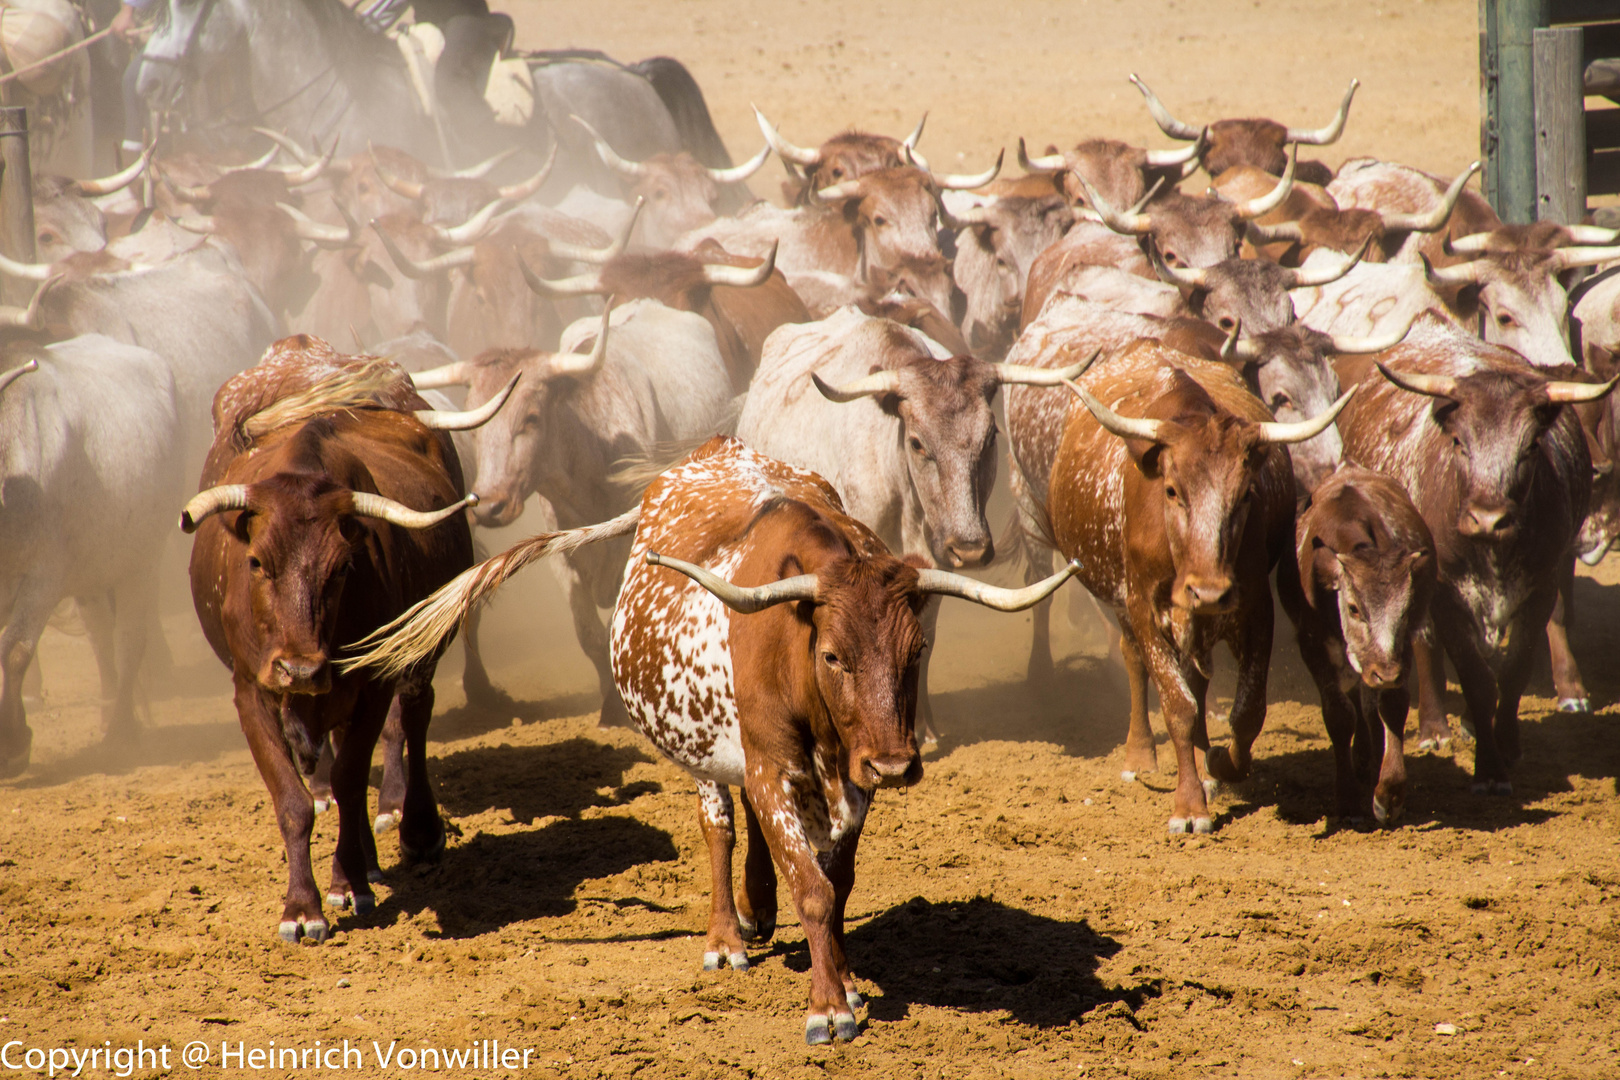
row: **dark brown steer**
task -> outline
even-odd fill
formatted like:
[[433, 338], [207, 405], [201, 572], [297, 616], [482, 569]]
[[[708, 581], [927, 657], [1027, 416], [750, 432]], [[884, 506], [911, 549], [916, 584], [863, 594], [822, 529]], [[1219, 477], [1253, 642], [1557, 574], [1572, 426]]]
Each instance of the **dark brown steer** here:
[[339, 746], [330, 779], [341, 821], [327, 902], [365, 912], [375, 904], [369, 884], [379, 874], [366, 797], [371, 752], [397, 694], [396, 721], [411, 758], [402, 796], [385, 786], [378, 819], [402, 811], [400, 849], [407, 858], [435, 858], [444, 846], [444, 831], [427, 776], [425, 739], [433, 701], [431, 680], [440, 650], [394, 677], [334, 672], [337, 651], [394, 617], [473, 562], [464, 506], [477, 500], [464, 492], [459, 462], [445, 429], [478, 420], [424, 411], [402, 370], [384, 361], [339, 356], [321, 340], [300, 336], [277, 342], [259, 365], [225, 383], [215, 400], [216, 438], [203, 474], [201, 492], [186, 505], [180, 526], [198, 534], [190, 561], [194, 602], [208, 643], [233, 672], [238, 718], [270, 794], [286, 850], [290, 879], [279, 931], [283, 940], [324, 939], [329, 932], [310, 864], [309, 841], [315, 811], [304, 779], [314, 774], [320, 748], [330, 734]]
[[1435, 585], [1434, 545], [1428, 528], [1401, 485], [1386, 475], [1346, 464], [1314, 489], [1310, 506], [1298, 521], [1296, 550], [1304, 603], [1290, 602], [1291, 591], [1282, 591], [1298, 635], [1302, 657], [1317, 686], [1335, 757], [1335, 802], [1337, 815], [1352, 820], [1364, 818], [1367, 803], [1361, 779], [1373, 753], [1382, 746], [1382, 757], [1371, 805], [1377, 822], [1390, 824], [1404, 812], [1407, 791], [1402, 741], [1411, 698], [1406, 682], [1413, 664], [1413, 641], [1428, 632], [1428, 607]]
[[[1019, 610], [1048, 595], [1074, 571], [1072, 566], [1031, 589], [1005, 590], [894, 558], [870, 530], [844, 514], [838, 495], [822, 477], [757, 454], [733, 438], [716, 438], [653, 482], [637, 509], [596, 527], [533, 538], [462, 575], [358, 662], [402, 671], [431, 653], [467, 610], [513, 572], [539, 556], [636, 530], [613, 627], [613, 666], [616, 683], [636, 723], [657, 748], [696, 778], [713, 883], [705, 969], [748, 967], [743, 938], [764, 941], [775, 931], [777, 871], [784, 875], [811, 951], [811, 987], [805, 1039], [812, 1044], [855, 1038], [860, 998], [845, 956], [844, 915], [852, 887], [857, 843], [876, 788], [914, 785], [923, 773], [913, 726], [923, 636], [917, 616], [931, 594], [957, 596], [1003, 610]], [[732, 900], [732, 853], [735, 837], [731, 786], [742, 788], [749, 836], [744, 889]]]

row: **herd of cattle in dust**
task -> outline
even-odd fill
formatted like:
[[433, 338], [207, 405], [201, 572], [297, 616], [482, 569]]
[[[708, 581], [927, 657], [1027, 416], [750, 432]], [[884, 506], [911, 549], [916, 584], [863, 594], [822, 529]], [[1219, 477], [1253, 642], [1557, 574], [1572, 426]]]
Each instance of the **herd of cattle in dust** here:
[[[747, 947], [774, 934], [781, 874], [811, 950], [808, 1042], [854, 1039], [861, 1002], [845, 958], [843, 924], [859, 836], [876, 788], [916, 784], [932, 729], [926, 663], [942, 596], [1035, 617], [1029, 678], [1051, 678], [1050, 597], [1082, 585], [1114, 619], [1130, 692], [1125, 779], [1159, 766], [1146, 703], [1156, 690], [1176, 769], [1169, 831], [1210, 832], [1215, 785], [1249, 776], [1281, 607], [1318, 689], [1336, 764], [1331, 814], [1392, 824], [1405, 805], [1404, 734], [1414, 694], [1422, 746], [1447, 743], [1444, 654], [1461, 682], [1481, 795], [1510, 793], [1521, 697], [1545, 632], [1561, 709], [1590, 709], [1567, 639], [1575, 559], [1595, 564], [1619, 536], [1620, 278], [1592, 270], [1620, 260], [1620, 232], [1589, 225], [1507, 225], [1457, 176], [1361, 157], [1333, 169], [1310, 157], [1345, 129], [1356, 84], [1326, 126], [1178, 116], [1132, 76], [1171, 147], [1152, 150], [1091, 136], [967, 176], [932, 171], [920, 139], [846, 130], [802, 147], [756, 110], [764, 148], [742, 165], [704, 163], [690, 138], [638, 155], [581, 117], [554, 123], [552, 144], [452, 170], [379, 139], [321, 144], [266, 127], [227, 146], [175, 138], [108, 179], [36, 181], [37, 262], [0, 261], [33, 297], [4, 311], [3, 458], [0, 777], [25, 772], [31, 751], [22, 686], [43, 628], [61, 601], [76, 600], [99, 660], [108, 739], [136, 739], [136, 678], [157, 634], [158, 567], [181, 506], [195, 607], [207, 641], [233, 674], [235, 704], [285, 843], [288, 883], [280, 937], [324, 941], [330, 909], [372, 909], [379, 833], [395, 828], [404, 860], [435, 860], [446, 845], [426, 748], [437, 661], [463, 626], [469, 701], [502, 701], [478, 657], [476, 607], [522, 567], [545, 559], [561, 577], [579, 643], [600, 674], [603, 725], [631, 724], [695, 779], [713, 879], [704, 968], [747, 968]], [[1209, 745], [1206, 701], [1218, 642], [1237, 665], [1228, 743]], [[327, 891], [318, 888], [309, 850], [315, 813], [334, 808], [340, 826]], [[536, 535], [479, 563], [474, 532], [522, 518]], [[755, 200], [745, 185], [773, 154], [787, 170], [780, 205]], [[1003, 460], [1015, 508], [1013, 526], [994, 537], [986, 506]], [[1024, 587], [994, 587], [960, 572], [1016, 559]], [[741, 887], [732, 890], [737, 788], [748, 840]], [[367, 805], [371, 757], [380, 739], [384, 774], [374, 816]]]

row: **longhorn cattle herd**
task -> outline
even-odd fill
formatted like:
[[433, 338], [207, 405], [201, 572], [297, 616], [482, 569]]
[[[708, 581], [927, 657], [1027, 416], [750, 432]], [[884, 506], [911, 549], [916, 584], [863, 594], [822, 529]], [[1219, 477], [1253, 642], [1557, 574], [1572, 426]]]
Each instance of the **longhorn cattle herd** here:
[[[855, 1038], [860, 1005], [843, 937], [858, 842], [877, 789], [917, 784], [933, 738], [926, 663], [942, 596], [1035, 615], [1029, 679], [1051, 678], [1050, 597], [1072, 575], [1114, 617], [1130, 695], [1124, 780], [1157, 767], [1148, 691], [1157, 692], [1177, 769], [1168, 830], [1210, 833], [1214, 790], [1246, 779], [1264, 720], [1278, 600], [1317, 688], [1335, 756], [1334, 816], [1393, 824], [1406, 804], [1403, 740], [1414, 696], [1422, 747], [1446, 744], [1445, 657], [1462, 683], [1479, 794], [1508, 793], [1520, 749], [1519, 702], [1545, 629], [1562, 709], [1591, 708], [1567, 643], [1575, 558], [1595, 564], [1620, 535], [1614, 391], [1620, 308], [1592, 290], [1572, 349], [1569, 288], [1584, 269], [1620, 261], [1620, 234], [1593, 226], [1505, 225], [1467, 184], [1478, 165], [1442, 178], [1394, 162], [1300, 160], [1344, 130], [1356, 85], [1324, 128], [1300, 129], [1267, 119], [1185, 123], [1131, 76], [1173, 148], [1148, 150], [1099, 136], [1016, 156], [1024, 175], [936, 173], [914, 132], [903, 138], [847, 130], [804, 148], [756, 112], [764, 147], [742, 166], [716, 167], [677, 143], [639, 161], [582, 118], [556, 124], [550, 147], [450, 171], [380, 141], [345, 154], [266, 128], [236, 151], [160, 146], [116, 178], [35, 184], [39, 262], [0, 261], [19, 288], [0, 385], [5, 471], [0, 553], [9, 605], [0, 653], [0, 776], [29, 767], [23, 681], [48, 616], [76, 600], [100, 663], [108, 738], [136, 739], [135, 674], [154, 654], [156, 571], [177, 510], [192, 541], [190, 587], [206, 639], [232, 673], [236, 707], [287, 850], [282, 939], [323, 941], [331, 930], [309, 857], [315, 812], [335, 803], [340, 830], [325, 905], [367, 912], [382, 870], [373, 834], [396, 826], [405, 860], [434, 861], [446, 846], [426, 752], [436, 661], [476, 606], [529, 562], [554, 560], [581, 646], [599, 672], [603, 725], [631, 724], [694, 779], [713, 879], [704, 968], [747, 968], [747, 948], [773, 936], [780, 874], [810, 944], [809, 1043]], [[1207, 710], [1217, 643], [1237, 661], [1229, 742], [1211, 744]], [[538, 535], [475, 563], [474, 530], [514, 523], [527, 508]], [[774, 153], [788, 170], [784, 207], [753, 200], [743, 184]], [[994, 541], [986, 507], [1003, 461], [1015, 507], [1012, 530]], [[499, 702], [468, 629], [465, 689], [473, 704]], [[1024, 587], [995, 588], [960, 573], [1013, 559]], [[737, 788], [748, 842], [741, 888], [732, 890]], [[367, 805], [370, 758], [381, 736], [385, 770], [375, 815]]]

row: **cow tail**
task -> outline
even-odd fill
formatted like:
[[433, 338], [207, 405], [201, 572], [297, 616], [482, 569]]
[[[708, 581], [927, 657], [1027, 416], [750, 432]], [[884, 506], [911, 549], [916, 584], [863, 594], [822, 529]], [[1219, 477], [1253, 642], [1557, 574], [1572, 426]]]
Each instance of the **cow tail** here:
[[453, 636], [472, 609], [488, 598], [509, 578], [537, 559], [572, 551], [592, 543], [633, 533], [640, 521], [640, 505], [606, 522], [571, 530], [537, 534], [468, 569], [402, 615], [354, 644], [350, 649], [366, 651], [338, 662], [345, 673], [369, 666], [385, 678], [397, 678], [434, 653]]

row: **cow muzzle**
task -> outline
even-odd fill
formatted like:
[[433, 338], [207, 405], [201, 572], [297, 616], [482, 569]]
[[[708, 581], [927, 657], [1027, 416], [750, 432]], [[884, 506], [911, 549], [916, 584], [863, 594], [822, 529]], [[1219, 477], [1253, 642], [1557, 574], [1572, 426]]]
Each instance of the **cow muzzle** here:
[[1394, 659], [1364, 664], [1360, 671], [1361, 679], [1366, 686], [1374, 690], [1385, 690], [1400, 686], [1405, 680], [1406, 673], [1402, 664]]
[[330, 692], [332, 680], [331, 664], [325, 655], [305, 656], [294, 656], [281, 654], [273, 657], [268, 666], [268, 678], [260, 681], [278, 693], [314, 695]]
[[866, 756], [859, 761], [854, 778], [858, 785], [868, 790], [882, 787], [891, 788], [912, 786], [921, 779], [923, 769], [920, 755], [916, 749], [903, 753]]
[[1513, 506], [1488, 507], [1472, 502], [1465, 508], [1458, 521], [1458, 530], [1462, 535], [1472, 538], [1486, 540], [1496, 540], [1508, 538], [1517, 530], [1518, 516]]
[[1237, 601], [1237, 591], [1234, 583], [1230, 577], [1208, 577], [1188, 575], [1174, 595], [1173, 600], [1176, 605], [1194, 614], [1203, 615], [1225, 614], [1235, 608]]
[[978, 540], [957, 538], [952, 538], [945, 543], [945, 558], [940, 560], [953, 569], [973, 568], [982, 567], [990, 563], [994, 556], [993, 540], [987, 537]]
[[522, 499], [514, 499], [498, 495], [494, 495], [487, 498], [483, 498], [473, 512], [477, 523], [481, 526], [490, 528], [501, 527], [512, 524], [522, 513], [524, 504]]

